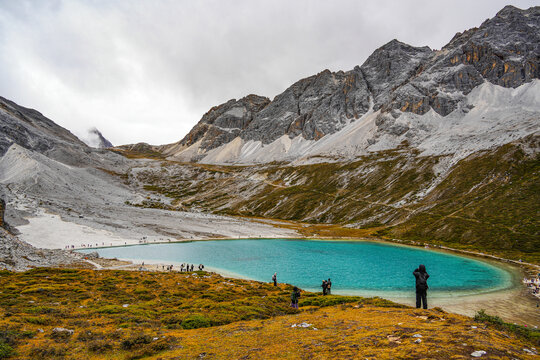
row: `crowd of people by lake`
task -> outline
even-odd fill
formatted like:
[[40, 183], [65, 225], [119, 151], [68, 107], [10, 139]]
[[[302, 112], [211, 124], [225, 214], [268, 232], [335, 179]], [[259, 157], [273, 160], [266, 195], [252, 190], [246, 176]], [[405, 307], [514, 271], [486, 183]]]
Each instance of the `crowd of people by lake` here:
[[530, 289], [533, 295], [539, 298], [540, 298], [540, 272], [535, 279], [535, 277], [531, 278], [525, 278], [523, 279], [523, 283]]
[[[196, 269], [194, 264], [182, 263], [178, 268], [177, 266], [179, 272], [192, 272]], [[172, 263], [171, 265], [161, 264], [161, 270], [164, 271], [174, 271], [175, 269], [174, 265]], [[203, 264], [199, 264], [197, 268], [200, 271], [204, 270], [204, 266]], [[143, 261], [141, 265], [138, 270], [148, 270], [144, 268], [145, 263]]]

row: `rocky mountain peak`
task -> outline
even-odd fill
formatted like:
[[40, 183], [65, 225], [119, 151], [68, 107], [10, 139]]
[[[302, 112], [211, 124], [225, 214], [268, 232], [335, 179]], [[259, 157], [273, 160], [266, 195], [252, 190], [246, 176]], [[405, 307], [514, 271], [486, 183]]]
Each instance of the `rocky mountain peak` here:
[[511, 16], [522, 15], [527, 12], [527, 10], [523, 10], [516, 7], [512, 5], [507, 5], [496, 14], [496, 18], [497, 17], [505, 19], [509, 17], [507, 16]]
[[374, 101], [374, 109], [376, 110], [391, 100], [391, 91], [402, 85], [416, 73], [421, 65], [432, 54], [432, 50], [428, 47], [415, 47], [404, 43], [394, 39], [376, 50], [368, 58], [360, 68], [373, 93]]
[[263, 109], [270, 103], [270, 99], [266, 97], [251, 94], [238, 100], [232, 99], [220, 105], [214, 107], [204, 114], [199, 122], [179, 143], [184, 146], [190, 146], [201, 141], [200, 147], [203, 149], [211, 149], [232, 140], [248, 127], [255, 115]]
[[[381, 111], [377, 133], [396, 128], [394, 124], [403, 113], [425, 114], [431, 110], [444, 117], [459, 109], [470, 109], [466, 97], [475, 88], [487, 82], [507, 88], [515, 88], [540, 77], [540, 6], [522, 10], [508, 5], [491, 19], [487, 20], [477, 28], [473, 28], [456, 34], [448, 44], [438, 51], [434, 51], [428, 47], [415, 47], [393, 39], [374, 51], [361, 66], [355, 66], [353, 70], [333, 72], [327, 69], [317, 74], [297, 81], [271, 101], [251, 94], [254, 100], [250, 102], [247, 97], [240, 100], [232, 100], [211, 109], [182, 141], [164, 152], [168, 155], [180, 153], [187, 147], [198, 143], [197, 149], [191, 148], [189, 155], [193, 160], [203, 158], [208, 151], [226, 144], [237, 138], [241, 140], [235, 142], [233, 153], [239, 153], [237, 146], [250, 142], [263, 146], [281, 139], [286, 143], [290, 139], [300, 137], [304, 140], [319, 140], [327, 135], [334, 134], [368, 113], [370, 109]], [[401, 124], [398, 131], [392, 131], [392, 136], [405, 134], [409, 128]]]
[[63, 158], [62, 151], [74, 146], [82, 149], [87, 150], [87, 145], [69, 131], [53, 122], [38, 111], [24, 107], [4, 98], [0, 97], [0, 155], [4, 154], [12, 144], [16, 143], [25, 148], [49, 155]]

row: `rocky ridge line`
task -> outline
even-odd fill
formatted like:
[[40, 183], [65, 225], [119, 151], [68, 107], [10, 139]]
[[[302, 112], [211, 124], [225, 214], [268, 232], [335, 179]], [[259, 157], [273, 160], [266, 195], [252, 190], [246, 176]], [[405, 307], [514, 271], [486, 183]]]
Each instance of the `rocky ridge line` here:
[[[211, 109], [187, 135], [177, 143], [160, 147], [164, 154], [173, 157], [193, 145], [198, 145], [196, 151], [187, 155], [187, 160], [200, 160], [207, 151], [228, 143], [238, 136], [245, 141], [253, 140], [268, 144], [286, 134], [291, 139], [299, 135], [308, 140], [318, 140], [326, 135], [335, 133], [363, 115], [371, 108], [382, 111], [382, 116], [397, 119], [404, 111], [422, 115], [432, 109], [440, 115], [445, 116], [457, 109], [471, 90], [487, 81], [500, 86], [514, 88], [540, 77], [540, 6], [522, 10], [512, 6], [506, 6], [494, 17], [485, 21], [480, 27], [456, 34], [450, 42], [439, 51], [432, 50], [428, 47], [415, 47], [393, 40], [378, 49], [360, 66], [346, 72], [325, 70], [318, 74], [298, 81], [272, 100], [254, 94], [240, 100], [232, 100]], [[382, 119], [380, 124], [389, 122]]]

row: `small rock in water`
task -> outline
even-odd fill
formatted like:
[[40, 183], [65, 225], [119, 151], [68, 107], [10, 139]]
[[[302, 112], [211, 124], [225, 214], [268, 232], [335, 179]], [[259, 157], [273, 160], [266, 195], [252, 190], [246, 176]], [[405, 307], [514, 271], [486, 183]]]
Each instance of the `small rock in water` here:
[[418, 338], [422, 338], [422, 335], [420, 334], [415, 334], [411, 337]]
[[471, 353], [471, 356], [476, 357], [480, 357], [486, 354], [486, 351], [485, 351], [479, 350], [481, 351], [473, 351], [475, 352]]

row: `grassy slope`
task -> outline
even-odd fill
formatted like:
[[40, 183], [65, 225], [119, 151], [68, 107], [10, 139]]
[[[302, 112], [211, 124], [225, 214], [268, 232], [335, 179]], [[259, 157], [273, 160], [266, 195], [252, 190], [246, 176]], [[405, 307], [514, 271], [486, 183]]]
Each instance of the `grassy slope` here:
[[415, 207], [419, 210], [405, 222], [385, 231], [392, 236], [417, 240], [425, 240], [455, 247], [488, 250], [500, 253], [513, 258], [521, 258], [540, 263], [540, 158], [527, 156], [521, 148], [513, 145], [505, 145], [500, 149], [475, 155], [461, 161], [443, 182], [420, 203]]
[[[355, 236], [356, 232], [339, 226], [369, 229], [368, 233], [383, 237], [397, 238], [445, 245], [458, 248], [485, 251], [506, 257], [540, 263], [540, 216], [539, 212], [540, 196], [539, 157], [524, 152], [523, 147], [538, 148], [538, 137], [525, 140], [525, 144], [509, 144], [495, 150], [480, 152], [460, 161], [443, 180], [424, 199], [418, 195], [436, 180], [434, 166], [445, 159], [438, 157], [421, 157], [407, 149], [402, 149], [377, 153], [349, 163], [329, 163], [292, 167], [280, 164], [246, 167], [211, 166], [204, 165], [164, 163], [161, 171], [140, 172], [137, 177], [147, 189], [165, 194], [175, 199], [175, 206], [182, 209], [196, 209], [232, 215], [272, 218], [312, 224], [307, 227], [316, 230], [310, 234], [317, 235], [319, 226], [327, 236]], [[320, 224], [334, 224], [333, 232]]]
[[[369, 299], [303, 293], [300, 312], [289, 307], [290, 285], [281, 285], [277, 288], [265, 283], [225, 278], [213, 274], [158, 273], [56, 269], [38, 269], [23, 273], [0, 272], [0, 358], [19, 358], [76, 359], [195, 358], [201, 356], [211, 358], [353, 358], [360, 357], [423, 359], [428, 353], [430, 358], [467, 358], [472, 351], [480, 349], [487, 351], [492, 358], [523, 357], [522, 347], [536, 346], [538, 332], [527, 331], [518, 337], [513, 333], [504, 333], [491, 326], [475, 323], [470, 318], [446, 313], [440, 310], [415, 310], [377, 298]], [[63, 327], [74, 331], [72, 335], [54, 334], [54, 327]], [[290, 325], [305, 322], [314, 324], [308, 328], [294, 328]], [[423, 334], [422, 344], [414, 344], [414, 333]]]

